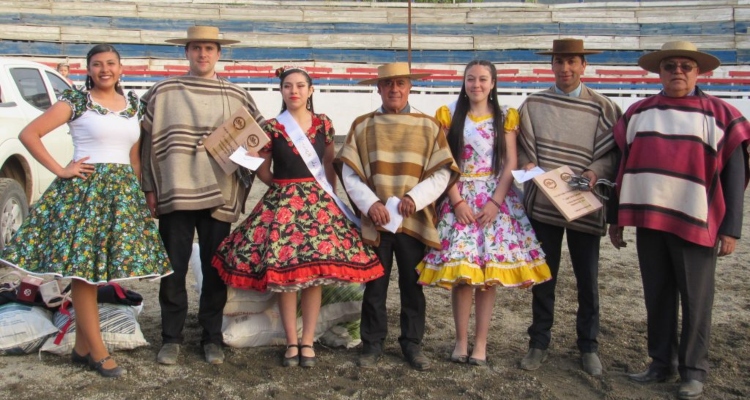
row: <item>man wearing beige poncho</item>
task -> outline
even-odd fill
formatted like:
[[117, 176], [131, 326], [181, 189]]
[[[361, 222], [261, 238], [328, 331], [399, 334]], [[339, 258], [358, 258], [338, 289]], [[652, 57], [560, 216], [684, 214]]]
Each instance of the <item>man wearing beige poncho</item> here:
[[[399, 288], [401, 299], [401, 333], [399, 340], [405, 358], [415, 370], [429, 370], [430, 362], [421, 349], [425, 323], [425, 297], [417, 281], [416, 267], [423, 257], [426, 246], [440, 248], [436, 225], [437, 221], [434, 202], [457, 176], [458, 170], [438, 123], [431, 117], [415, 111], [407, 102], [412, 80], [425, 75], [411, 74], [407, 63], [393, 63], [378, 67], [378, 78], [360, 82], [360, 84], [376, 83], [384, 105], [377, 111], [360, 116], [354, 121], [344, 144], [335, 161], [342, 171], [342, 180], [352, 202], [362, 214], [362, 234], [364, 242], [376, 246], [376, 251], [386, 271], [385, 276], [367, 283], [363, 300], [361, 324], [362, 351], [358, 363], [362, 368], [375, 367], [382, 354], [387, 331], [386, 295], [395, 252], [399, 274]], [[392, 197], [399, 198], [398, 213], [405, 218], [394, 234], [382, 227], [392, 218], [384, 204]]]

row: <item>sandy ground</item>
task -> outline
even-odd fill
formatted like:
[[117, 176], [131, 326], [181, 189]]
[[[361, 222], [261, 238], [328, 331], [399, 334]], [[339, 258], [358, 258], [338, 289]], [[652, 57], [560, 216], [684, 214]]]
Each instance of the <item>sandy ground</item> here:
[[[428, 304], [424, 348], [433, 361], [433, 368], [425, 373], [412, 370], [402, 358], [398, 344], [398, 295], [395, 271], [389, 295], [389, 337], [386, 344], [386, 354], [376, 369], [363, 370], [356, 366], [358, 350], [333, 349], [316, 346], [319, 363], [314, 369], [286, 368], [281, 367], [282, 347], [244, 348], [226, 348], [226, 363], [216, 366], [205, 363], [199, 344], [200, 330], [197, 321], [197, 297], [191, 289], [190, 308], [185, 330], [186, 341], [177, 366], [161, 366], [154, 361], [160, 345], [160, 314], [158, 306], [158, 283], [140, 282], [129, 286], [145, 297], [145, 308], [139, 320], [150, 346], [113, 354], [130, 373], [117, 381], [101, 378], [96, 373], [71, 366], [68, 358], [49, 354], [0, 357], [0, 399], [38, 399], [44, 397], [60, 399], [249, 399], [262, 398], [287, 399], [443, 399], [456, 398], [479, 399], [667, 399], [675, 398], [677, 383], [643, 385], [630, 382], [625, 375], [647, 367], [645, 310], [632, 228], [625, 232], [630, 246], [617, 252], [603, 237], [600, 265], [601, 324], [600, 355], [606, 372], [600, 377], [590, 377], [581, 370], [575, 335], [576, 288], [568, 257], [564, 254], [557, 291], [557, 310], [549, 358], [538, 371], [525, 372], [517, 367], [527, 348], [526, 329], [531, 319], [531, 291], [516, 289], [500, 290], [497, 297], [488, 350], [490, 366], [485, 369], [450, 363], [447, 359], [453, 345], [454, 334], [449, 291], [435, 288], [425, 288]], [[748, 260], [750, 251], [750, 196], [746, 196], [743, 238], [735, 254], [721, 259], [718, 266], [710, 356], [711, 371], [704, 394], [706, 399], [737, 399], [750, 397], [749, 343], [747, 337], [750, 326], [750, 275], [743, 260]], [[248, 203], [253, 205], [265, 188], [258, 183]]]

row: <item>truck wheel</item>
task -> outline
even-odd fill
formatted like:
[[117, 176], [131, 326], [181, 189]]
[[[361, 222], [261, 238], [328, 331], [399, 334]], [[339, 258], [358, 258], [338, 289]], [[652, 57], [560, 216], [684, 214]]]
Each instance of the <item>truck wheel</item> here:
[[28, 214], [28, 202], [25, 194], [22, 188], [18, 182], [12, 179], [4, 178], [0, 178], [0, 250], [5, 248], [5, 246], [15, 234]]

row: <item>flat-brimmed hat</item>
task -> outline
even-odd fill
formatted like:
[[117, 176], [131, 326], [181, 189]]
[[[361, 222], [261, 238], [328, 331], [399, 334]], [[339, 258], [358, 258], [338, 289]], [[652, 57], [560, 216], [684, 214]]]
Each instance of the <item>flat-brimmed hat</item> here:
[[712, 71], [721, 65], [720, 60], [711, 54], [699, 51], [695, 45], [688, 41], [671, 41], [663, 44], [660, 50], [649, 53], [641, 56], [638, 61], [638, 65], [645, 70], [654, 73], [660, 73], [660, 62], [666, 58], [677, 57], [683, 57], [692, 59], [698, 64], [698, 68], [701, 73]]
[[397, 62], [382, 65], [378, 67], [378, 78], [367, 79], [357, 83], [361, 85], [365, 85], [375, 83], [381, 80], [390, 79], [401, 78], [420, 79], [431, 75], [427, 73], [417, 73], [415, 74], [411, 73], [408, 63], [404, 62]]
[[602, 51], [589, 50], [585, 50], [583, 40], [570, 38], [565, 38], [563, 39], [557, 39], [553, 41], [553, 46], [552, 50], [538, 52], [535, 54], [544, 55], [577, 55], [598, 54]]
[[176, 44], [186, 44], [192, 42], [211, 42], [225, 45], [239, 43], [238, 40], [223, 39], [219, 38], [219, 30], [217, 27], [209, 26], [192, 26], [187, 29], [187, 38], [169, 39], [165, 42]]

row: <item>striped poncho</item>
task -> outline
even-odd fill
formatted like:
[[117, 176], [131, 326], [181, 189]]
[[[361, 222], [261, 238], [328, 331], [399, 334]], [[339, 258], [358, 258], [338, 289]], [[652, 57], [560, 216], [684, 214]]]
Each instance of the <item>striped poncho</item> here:
[[[614, 179], [616, 171], [616, 147], [611, 130], [621, 115], [619, 107], [606, 97], [581, 84], [582, 89], [579, 97], [570, 97], [556, 93], [554, 87], [531, 95], [527, 98], [519, 110], [521, 121], [520, 127], [518, 165], [522, 167], [531, 162], [548, 171], [567, 164], [578, 176], [585, 170], [592, 170], [599, 178]], [[604, 221], [605, 211], [601, 210], [569, 222], [538, 189], [531, 180], [524, 184], [524, 204], [528, 216], [535, 220], [552, 225], [564, 227], [591, 234], [604, 235], [606, 230]]]
[[[390, 196], [402, 197], [417, 184], [431, 176], [435, 172], [447, 166], [451, 168], [451, 180], [448, 186], [458, 177], [458, 167], [454, 161], [446, 139], [435, 119], [427, 115], [414, 113], [388, 114], [373, 112], [359, 117], [354, 121], [345, 142], [336, 159], [336, 163], [344, 163], [354, 170], [384, 204]], [[429, 247], [441, 248], [436, 228], [437, 220], [435, 206], [431, 204], [404, 220], [398, 231], [409, 235], [419, 240]], [[366, 215], [362, 215], [362, 234], [364, 242], [375, 246], [379, 245], [380, 237], [376, 226]]]
[[142, 188], [144, 192], [155, 191], [158, 199], [157, 212], [163, 214], [180, 210], [195, 210], [210, 209], [213, 218], [226, 222], [233, 222], [238, 219], [249, 190], [241, 185], [236, 174], [227, 175], [213, 159], [202, 144], [204, 139], [241, 107], [245, 107], [262, 126], [264, 121], [250, 95], [243, 89], [227, 81], [186, 76], [180, 76], [162, 81], [154, 85], [141, 99], [147, 106], [143, 121], [142, 156]]
[[696, 90], [697, 95], [678, 98], [672, 98], [662, 94], [649, 97], [632, 105], [615, 127], [615, 138], [622, 151], [622, 161], [617, 179], [619, 200], [618, 225], [642, 227], [672, 233], [689, 242], [708, 247], [714, 246], [726, 211], [725, 199], [720, 174], [734, 152], [742, 145], [745, 160], [744, 183], [748, 183], [747, 149], [750, 138], [750, 124], [736, 108], [719, 99]]

